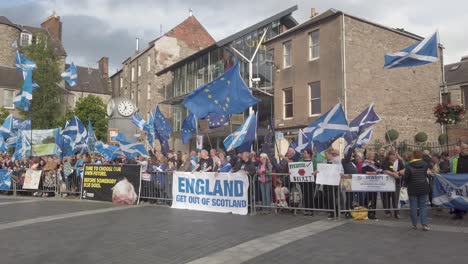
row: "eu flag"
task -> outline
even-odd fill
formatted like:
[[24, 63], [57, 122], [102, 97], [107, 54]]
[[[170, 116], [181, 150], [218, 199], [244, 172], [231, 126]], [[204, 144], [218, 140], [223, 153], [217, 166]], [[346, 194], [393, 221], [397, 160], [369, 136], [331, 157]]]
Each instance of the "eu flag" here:
[[212, 129], [220, 127], [230, 121], [229, 115], [225, 114], [214, 113], [210, 113], [207, 117], [209, 128]]
[[185, 119], [184, 120], [181, 127], [181, 137], [183, 144], [186, 144], [187, 142], [191, 137], [194, 132], [195, 132], [196, 128], [195, 115], [194, 117], [193, 113], [189, 113]]
[[167, 140], [170, 138], [170, 134], [172, 133], [172, 130], [169, 123], [165, 118], [161, 111], [160, 110], [158, 105], [155, 110], [154, 119], [154, 128], [157, 133], [162, 137]]
[[249, 107], [259, 102], [260, 100], [254, 97], [242, 78], [240, 74], [240, 64], [238, 61], [236, 64], [223, 74], [211, 82], [201, 86], [189, 94], [183, 101], [183, 105], [198, 118], [206, 117], [210, 113], [216, 113], [229, 115], [243, 112]]

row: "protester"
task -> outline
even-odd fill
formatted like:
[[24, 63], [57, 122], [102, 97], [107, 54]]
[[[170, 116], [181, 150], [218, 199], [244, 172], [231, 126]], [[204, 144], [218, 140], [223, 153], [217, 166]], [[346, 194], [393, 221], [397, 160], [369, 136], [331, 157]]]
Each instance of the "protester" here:
[[[452, 160], [452, 173], [468, 173], [468, 144], [464, 143], [462, 143], [460, 149], [459, 147], [459, 152], [458, 157], [454, 157]], [[454, 219], [459, 220], [463, 219], [464, 214], [466, 214], [466, 211], [461, 209], [455, 208], [454, 213], [455, 214]]]
[[276, 205], [280, 207], [288, 207], [287, 198], [287, 194], [288, 196], [289, 192], [288, 188], [284, 187], [281, 179], [277, 179], [276, 182], [275, 193], [276, 201]]
[[410, 204], [411, 214], [411, 219], [414, 229], [417, 229], [417, 212], [419, 207], [420, 212], [421, 222], [423, 230], [426, 231], [430, 230], [427, 224], [427, 203], [429, 191], [429, 183], [428, 176], [427, 172], [429, 168], [428, 163], [422, 159], [424, 154], [419, 150], [415, 150], [413, 153], [413, 158], [410, 163], [406, 168], [404, 174], [404, 180], [406, 181], [408, 188], [408, 192]]
[[195, 168], [198, 162], [198, 156], [196, 152], [197, 151], [191, 151], [190, 154], [190, 160], [192, 167], [192, 171], [196, 169]]
[[[370, 151], [368, 152], [367, 153], [367, 159], [363, 162], [362, 171], [363, 174], [374, 175], [378, 174], [382, 171], [379, 166], [380, 164], [377, 163], [375, 159], [376, 155], [374, 151]], [[369, 192], [368, 194], [367, 192], [369, 203], [371, 204], [367, 207], [371, 209], [368, 213], [368, 218], [373, 220], [377, 220], [376, 213], [376, 211], [372, 211], [372, 210], [377, 208], [377, 199], [378, 193], [376, 192]]]
[[454, 169], [454, 161], [455, 159], [458, 160], [459, 155], [461, 151], [461, 147], [457, 145], [458, 146], [455, 146], [452, 152], [452, 155], [449, 160], [450, 170], [453, 174], [456, 169], [456, 164]]
[[[303, 193], [303, 207], [308, 209], [309, 208], [314, 208], [315, 188], [315, 183], [313, 182], [303, 182], [299, 184]], [[316, 173], [315, 173], [317, 166], [316, 162], [312, 160], [312, 156], [313, 154], [311, 149], [309, 149], [305, 148], [302, 153], [302, 157], [301, 161], [306, 162], [311, 162], [311, 165], [314, 172], [312, 176], [314, 178]], [[304, 210], [303, 214], [307, 216], [311, 216], [313, 215], [313, 211], [309, 210]]]
[[[323, 201], [324, 201], [323, 207], [326, 209], [333, 210], [333, 212], [328, 212], [328, 219], [332, 218], [338, 214], [338, 203], [341, 201], [338, 201], [338, 193], [339, 189], [338, 186], [321, 185], [319, 188], [323, 193], [324, 197]], [[338, 150], [330, 148], [325, 151], [325, 156], [328, 164], [334, 164], [339, 165], [341, 170], [341, 174], [343, 174], [343, 167], [342, 162], [340, 158]]]
[[192, 165], [189, 158], [189, 155], [185, 153], [185, 154], [182, 155], [182, 162], [178, 169], [178, 171], [189, 172], [193, 171], [192, 170]]
[[256, 171], [256, 169], [250, 157], [250, 153], [248, 152], [243, 152], [240, 160], [238, 160], [238, 161], [234, 167], [233, 166], [232, 172], [236, 172], [241, 170], [245, 171], [248, 175], [252, 176], [255, 175]]
[[200, 151], [201, 155], [198, 163], [195, 168], [195, 171], [208, 172], [212, 171], [213, 167], [213, 160], [208, 156], [208, 152], [205, 150]]
[[261, 195], [262, 206], [268, 207], [271, 206], [272, 186], [271, 178], [272, 166], [267, 154], [265, 153], [261, 153], [260, 156], [260, 163], [257, 168], [257, 171], [259, 176], [259, 180]]
[[450, 164], [448, 152], [445, 151], [441, 153], [440, 158], [439, 166], [440, 170], [440, 173], [449, 173], [450, 171]]
[[[388, 152], [386, 157], [381, 166], [383, 173], [387, 174], [395, 179], [395, 192], [386, 192], [382, 193], [382, 201], [384, 208], [388, 209], [393, 208], [394, 217], [398, 219], [401, 218], [398, 210], [399, 206], [399, 200], [401, 184], [400, 178], [402, 177], [405, 171], [405, 168], [402, 160], [397, 158], [397, 153], [392, 150]], [[385, 211], [387, 218], [392, 216], [390, 209]]]
[[217, 155], [217, 150], [215, 149], [211, 149], [210, 152], [210, 158], [212, 159], [213, 163], [212, 171], [216, 172], [217, 170], [218, 172], [220, 161], [219, 157]]

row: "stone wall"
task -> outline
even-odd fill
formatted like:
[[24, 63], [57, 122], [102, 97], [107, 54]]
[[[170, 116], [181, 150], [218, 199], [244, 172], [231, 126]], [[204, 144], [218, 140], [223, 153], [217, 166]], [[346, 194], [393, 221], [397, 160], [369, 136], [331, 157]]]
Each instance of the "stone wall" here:
[[20, 45], [19, 40], [20, 31], [16, 28], [5, 24], [0, 24], [0, 65], [13, 66], [15, 65], [15, 54], [14, 50], [11, 45], [16, 39], [18, 47]]

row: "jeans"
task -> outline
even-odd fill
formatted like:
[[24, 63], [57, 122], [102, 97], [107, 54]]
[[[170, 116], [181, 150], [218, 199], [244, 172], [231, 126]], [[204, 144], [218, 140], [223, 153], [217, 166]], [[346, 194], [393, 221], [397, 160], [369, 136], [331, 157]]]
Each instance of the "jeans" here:
[[409, 200], [411, 211], [411, 220], [413, 225], [417, 225], [417, 213], [418, 207], [420, 210], [421, 222], [422, 226], [427, 224], [427, 206], [428, 194], [423, 194], [425, 195], [409, 196]]
[[272, 188], [272, 181], [262, 182], [259, 181], [260, 185], [261, 197], [262, 205], [265, 206], [271, 206]]

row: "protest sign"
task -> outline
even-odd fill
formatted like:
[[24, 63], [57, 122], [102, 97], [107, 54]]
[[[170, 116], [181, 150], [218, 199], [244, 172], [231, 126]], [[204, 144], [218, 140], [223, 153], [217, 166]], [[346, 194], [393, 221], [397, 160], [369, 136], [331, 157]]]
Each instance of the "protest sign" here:
[[358, 174], [351, 175], [347, 175], [341, 178], [341, 186], [343, 191], [350, 192], [395, 192], [395, 179], [389, 175], [383, 174], [374, 175]]
[[290, 175], [290, 182], [314, 182], [313, 167], [313, 166], [312, 162], [290, 162], [292, 163], [288, 163]]
[[39, 189], [39, 185], [41, 180], [42, 170], [40, 170], [38, 171], [29, 169], [29, 170], [26, 171], [24, 178], [23, 189], [32, 189], [34, 190]]
[[173, 199], [172, 208], [183, 209], [228, 213], [247, 215], [248, 211], [248, 193], [249, 183], [247, 175], [242, 171], [235, 173], [225, 173], [203, 172], [189, 173], [191, 172], [175, 172], [173, 176]]
[[316, 182], [317, 184], [326, 185], [338, 186], [340, 183], [341, 176], [342, 172], [342, 165], [340, 164], [317, 164], [317, 170], [319, 171], [316, 177]]
[[140, 165], [85, 165], [82, 184], [82, 199], [108, 201], [119, 204], [135, 204], [139, 196], [140, 188]]

